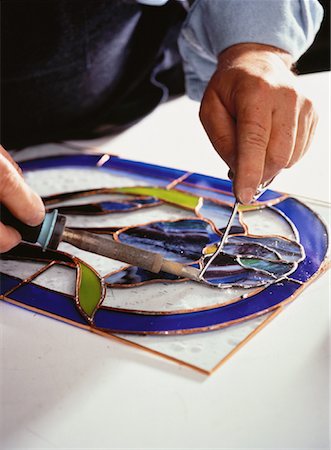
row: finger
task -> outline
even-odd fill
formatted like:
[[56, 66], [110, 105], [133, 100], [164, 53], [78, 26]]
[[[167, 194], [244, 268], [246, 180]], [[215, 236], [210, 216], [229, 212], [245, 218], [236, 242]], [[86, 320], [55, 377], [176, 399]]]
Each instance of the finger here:
[[269, 105], [262, 107], [260, 102], [255, 99], [247, 104], [247, 107], [241, 107], [238, 109], [237, 124], [237, 157], [235, 173], [235, 180], [234, 184], [236, 197], [241, 203], [246, 204], [251, 202], [262, 180], [264, 168], [266, 153], [270, 135], [272, 116], [272, 111]]
[[32, 226], [36, 226], [43, 220], [45, 212], [44, 206], [40, 197], [35, 193], [30, 188], [8, 160], [8, 159], [0, 155], [0, 171], [1, 175], [0, 182], [0, 203], [2, 203], [19, 219], [25, 223]]
[[312, 120], [310, 128], [309, 133], [308, 139], [305, 146], [303, 154], [304, 154], [309, 150], [310, 146], [315, 134], [317, 125], [318, 125], [318, 116], [316, 112], [314, 111]]
[[233, 119], [226, 109], [217, 95], [216, 92], [211, 89], [207, 89], [202, 102], [200, 110], [200, 119], [211, 142], [216, 151], [231, 169], [234, 170], [235, 164], [235, 147], [236, 143], [235, 138], [235, 124]]
[[[292, 107], [284, 102], [275, 109], [272, 119], [272, 128], [266, 156], [265, 164], [262, 182], [266, 182], [272, 179], [283, 169], [289, 165], [294, 151], [298, 129], [298, 109], [294, 101]], [[302, 145], [301, 139], [298, 145], [298, 152]]]
[[289, 162], [286, 167], [288, 168], [293, 166], [303, 155], [307, 146], [311, 129], [313, 118], [313, 111], [312, 107], [311, 102], [307, 100], [303, 106], [301, 110], [299, 115], [295, 146]]
[[0, 253], [6, 252], [17, 245], [21, 240], [21, 236], [19, 232], [11, 227], [7, 226], [0, 222]]
[[20, 175], [23, 176], [22, 170], [21, 169], [17, 163], [14, 160], [8, 152], [0, 145], [0, 154], [4, 156], [15, 168]]

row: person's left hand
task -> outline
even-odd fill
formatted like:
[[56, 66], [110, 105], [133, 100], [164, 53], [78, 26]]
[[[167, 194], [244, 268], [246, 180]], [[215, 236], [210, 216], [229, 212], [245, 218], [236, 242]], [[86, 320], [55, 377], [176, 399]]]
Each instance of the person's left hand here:
[[238, 200], [245, 204], [250, 203], [259, 185], [267, 183], [271, 180], [284, 168], [290, 167], [302, 157], [309, 147], [317, 122], [317, 117], [310, 100], [301, 95], [296, 88], [296, 77], [291, 71], [292, 59], [289, 54], [273, 47], [246, 43], [230, 47], [220, 54], [218, 68], [207, 86], [200, 108], [200, 119], [215, 149], [227, 164], [234, 175], [234, 192]]

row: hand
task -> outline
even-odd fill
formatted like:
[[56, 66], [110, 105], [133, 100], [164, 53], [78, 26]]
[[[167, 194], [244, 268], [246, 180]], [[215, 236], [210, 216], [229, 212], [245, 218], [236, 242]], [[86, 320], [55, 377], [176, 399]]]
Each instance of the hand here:
[[[45, 213], [44, 205], [41, 199], [24, 181], [21, 170], [8, 153], [0, 145], [0, 204], [4, 204], [18, 219], [27, 224], [33, 226], [39, 225], [43, 220]], [[0, 222], [0, 253], [5, 252], [16, 246], [20, 242], [21, 237], [18, 231], [9, 226], [7, 226]]]
[[317, 115], [314, 111], [311, 101], [299, 94], [295, 87], [296, 78], [291, 71], [292, 60], [289, 54], [270, 46], [249, 43], [232, 46], [220, 54], [218, 68], [207, 86], [201, 105], [200, 119], [215, 149], [227, 164], [234, 175], [234, 193], [240, 202], [246, 204], [250, 203], [259, 185], [269, 182], [284, 168], [290, 167], [302, 157], [309, 147], [317, 122]]

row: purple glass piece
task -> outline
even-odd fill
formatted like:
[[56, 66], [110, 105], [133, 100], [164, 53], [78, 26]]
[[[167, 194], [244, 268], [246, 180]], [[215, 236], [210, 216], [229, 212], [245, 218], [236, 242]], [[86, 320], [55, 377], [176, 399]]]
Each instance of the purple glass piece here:
[[64, 214], [87, 215], [102, 214], [106, 214], [122, 212], [126, 212], [134, 210], [142, 206], [149, 206], [161, 204], [159, 200], [153, 197], [149, 197], [145, 199], [144, 198], [140, 199], [136, 198], [133, 200], [128, 200], [121, 202], [115, 202], [107, 201], [96, 203], [91, 203], [63, 206], [57, 206], [54, 208], [48, 208], [48, 210], [57, 209], [59, 213]]
[[269, 248], [257, 244], [255, 243], [246, 242], [242, 243], [226, 243], [223, 248], [223, 253], [234, 256], [238, 255], [253, 256], [260, 258], [263, 258], [276, 261], [280, 259], [278, 255], [273, 251]]
[[60, 214], [79, 215], [85, 215], [106, 214], [116, 212], [124, 212], [136, 209], [138, 205], [127, 204], [129, 203], [105, 202], [95, 203], [72, 205], [64, 206], [57, 206], [54, 208], [48, 208], [49, 212], [53, 209], [57, 209]]
[[[233, 286], [247, 288], [262, 286], [290, 274], [293, 270], [295, 264], [288, 264], [281, 261], [271, 261], [250, 257], [235, 257], [221, 252], [214, 260], [205, 273], [204, 278], [208, 283], [223, 288]], [[203, 258], [202, 267], [205, 267], [212, 255], [207, 255]]]
[[[224, 288], [236, 286], [246, 288], [258, 287], [270, 282], [275, 281], [275, 277], [266, 273], [248, 269], [239, 264], [236, 258], [222, 253], [220, 253], [208, 268], [204, 276], [205, 281], [212, 285]], [[205, 257], [204, 266], [207, 263], [210, 256]]]
[[269, 261], [261, 259], [251, 258], [238, 257], [238, 261], [242, 267], [248, 269], [252, 269], [260, 273], [266, 273], [272, 275], [276, 279], [287, 275], [291, 273], [295, 265], [290, 263], [285, 263], [281, 261]]
[[242, 236], [230, 236], [228, 239], [228, 245], [233, 244], [237, 246], [244, 245], [250, 245], [256, 247], [268, 248], [270, 252], [274, 253], [276, 259], [281, 259], [287, 262], [297, 262], [303, 259], [305, 255], [303, 247], [298, 243], [292, 240], [287, 239], [280, 237], [275, 236], [269, 237], [259, 237], [240, 235]]
[[133, 246], [161, 254], [168, 259], [184, 263], [189, 263], [200, 259], [204, 247], [211, 242], [215, 242], [219, 240], [219, 236], [215, 233], [207, 222], [197, 219], [186, 219], [170, 222], [157, 222], [151, 223], [145, 226], [131, 227], [119, 233], [118, 237], [120, 241]]
[[122, 270], [111, 274], [105, 279], [105, 282], [113, 287], [119, 286], [124, 287], [130, 287], [136, 284], [140, 284], [151, 281], [158, 281], [162, 282], [167, 281], [174, 281], [180, 279], [177, 276], [163, 272], [157, 273], [153, 273], [135, 266], [129, 266]]

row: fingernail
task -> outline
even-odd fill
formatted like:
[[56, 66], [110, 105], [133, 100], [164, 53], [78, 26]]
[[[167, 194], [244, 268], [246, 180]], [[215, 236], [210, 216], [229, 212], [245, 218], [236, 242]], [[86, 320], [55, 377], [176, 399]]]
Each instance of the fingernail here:
[[255, 194], [255, 192], [253, 189], [249, 188], [245, 188], [241, 190], [239, 194], [239, 200], [242, 204], [246, 204], [246, 205], [251, 203]]
[[232, 170], [230, 169], [228, 172], [228, 177], [232, 182], [234, 178], [234, 174]]

